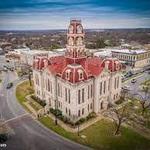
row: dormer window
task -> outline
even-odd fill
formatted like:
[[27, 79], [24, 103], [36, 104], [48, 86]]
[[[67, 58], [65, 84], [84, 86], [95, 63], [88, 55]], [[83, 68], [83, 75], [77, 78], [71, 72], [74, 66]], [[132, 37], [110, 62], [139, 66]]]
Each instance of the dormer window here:
[[79, 80], [83, 80], [84, 79], [83, 72], [82, 70], [78, 70]]
[[107, 61], [105, 63], [105, 68], [108, 69], [109, 69], [109, 63], [111, 62]]
[[117, 61], [115, 62], [116, 66], [116, 70], [119, 70], [119, 62]]
[[69, 80], [70, 79], [70, 75], [71, 71], [69, 68], [67, 71], [66, 69], [66, 80]]

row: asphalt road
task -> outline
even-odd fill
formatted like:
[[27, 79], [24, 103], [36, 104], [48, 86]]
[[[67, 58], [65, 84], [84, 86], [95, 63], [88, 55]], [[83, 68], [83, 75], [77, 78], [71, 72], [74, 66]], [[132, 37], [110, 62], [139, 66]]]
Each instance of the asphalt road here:
[[[6, 143], [7, 147], [2, 148], [0, 146], [0, 150], [48, 150], [83, 150], [90, 149], [81, 145], [68, 140], [58, 135], [52, 131], [44, 127], [38, 122], [32, 118], [30, 114], [27, 113], [17, 101], [15, 95], [15, 88], [17, 83], [20, 82], [17, 78], [15, 73], [9, 71], [3, 73], [3, 81], [1, 85], [0, 86], [0, 111], [1, 115], [4, 119], [8, 121], [9, 126], [14, 130], [14, 133], [11, 137]], [[6, 89], [6, 86], [8, 82], [12, 82], [13, 81], [14, 82], [14, 86], [10, 89]]]
[[133, 79], [130, 79], [124, 82], [123, 85], [125, 85], [129, 86], [130, 91], [129, 92], [134, 95], [135, 94], [140, 94], [143, 98], [144, 96], [144, 94], [141, 90], [141, 83], [142, 83], [146, 80], [150, 79], [150, 75], [146, 72], [142, 73], [143, 74], [136, 76], [138, 77], [133, 78], [137, 80], [137, 82], [133, 83], [131, 83], [131, 80]]

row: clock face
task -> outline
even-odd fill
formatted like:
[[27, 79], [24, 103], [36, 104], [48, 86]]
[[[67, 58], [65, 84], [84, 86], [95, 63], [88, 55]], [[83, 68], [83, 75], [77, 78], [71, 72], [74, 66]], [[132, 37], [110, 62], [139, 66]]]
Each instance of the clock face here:
[[77, 27], [77, 33], [82, 33], [82, 27], [83, 26], [79, 25]]
[[72, 24], [69, 28], [69, 33], [71, 33], [72, 35], [73, 31], [73, 27]]

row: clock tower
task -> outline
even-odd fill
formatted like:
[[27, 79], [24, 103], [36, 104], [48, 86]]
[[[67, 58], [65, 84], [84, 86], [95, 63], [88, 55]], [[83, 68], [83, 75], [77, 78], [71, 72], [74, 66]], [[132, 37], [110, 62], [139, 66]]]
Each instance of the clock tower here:
[[66, 50], [67, 48], [66, 53], [66, 57], [72, 59], [78, 59], [85, 58], [86, 56], [85, 46], [84, 39], [85, 34], [83, 30], [83, 27], [80, 20], [71, 20], [70, 23], [67, 33], [67, 41]]

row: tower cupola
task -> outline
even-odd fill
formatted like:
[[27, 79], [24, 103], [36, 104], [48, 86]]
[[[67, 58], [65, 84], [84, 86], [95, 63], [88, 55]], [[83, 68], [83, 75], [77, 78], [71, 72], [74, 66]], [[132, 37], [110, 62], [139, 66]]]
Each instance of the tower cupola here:
[[66, 56], [72, 58], [80, 58], [85, 57], [85, 48], [84, 37], [85, 35], [82, 24], [81, 25], [81, 20], [71, 20], [70, 23], [67, 33], [67, 43], [66, 47], [67, 51], [66, 52]]

